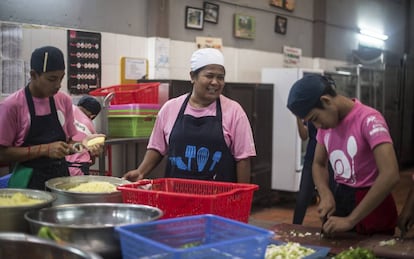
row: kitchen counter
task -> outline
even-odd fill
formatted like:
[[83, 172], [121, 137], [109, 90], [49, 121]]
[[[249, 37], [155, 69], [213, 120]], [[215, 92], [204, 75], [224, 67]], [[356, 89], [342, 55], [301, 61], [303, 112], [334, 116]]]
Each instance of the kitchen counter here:
[[[329, 247], [332, 254], [337, 254], [351, 247], [355, 248], [360, 247], [367, 248], [373, 251], [377, 256], [387, 258], [414, 258], [414, 236], [407, 236], [407, 238], [403, 240], [390, 236], [385, 236], [377, 235], [371, 236], [348, 232], [346, 233], [338, 233], [331, 237], [325, 237], [321, 238], [320, 233], [320, 228], [316, 227], [310, 227], [299, 225], [282, 223], [275, 225], [270, 229], [276, 233], [274, 239], [286, 242], [290, 241], [293, 242], [297, 242], [303, 245], [311, 245], [316, 246]], [[379, 242], [390, 240], [395, 238], [396, 242], [394, 245], [381, 246]]]

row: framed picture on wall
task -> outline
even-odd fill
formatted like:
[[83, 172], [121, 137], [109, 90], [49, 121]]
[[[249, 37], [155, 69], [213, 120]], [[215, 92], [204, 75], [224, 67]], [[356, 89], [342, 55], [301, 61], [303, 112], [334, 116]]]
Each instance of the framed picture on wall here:
[[270, 0], [269, 4], [273, 6], [279, 7], [280, 8], [284, 8], [284, 0]]
[[287, 30], [287, 18], [285, 17], [280, 16], [276, 16], [275, 21], [275, 32], [281, 34], [286, 34]]
[[272, 6], [273, 6], [289, 11], [293, 11], [295, 7], [295, 0], [269, 0], [269, 4]]
[[185, 28], [191, 29], [195, 29], [202, 30], [204, 25], [204, 10], [200, 8], [198, 8], [186, 6], [185, 19]]
[[255, 37], [255, 17], [253, 16], [242, 14], [235, 14], [234, 19], [234, 34], [236, 38], [254, 39]]
[[204, 2], [204, 21], [217, 24], [218, 23], [219, 13], [219, 5], [208, 2]]

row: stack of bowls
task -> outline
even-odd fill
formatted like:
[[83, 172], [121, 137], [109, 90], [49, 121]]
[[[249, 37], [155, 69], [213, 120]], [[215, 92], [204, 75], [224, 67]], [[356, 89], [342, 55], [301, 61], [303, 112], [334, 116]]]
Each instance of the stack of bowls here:
[[143, 205], [115, 203], [84, 203], [82, 204], [69, 204], [52, 207], [26, 213], [24, 218], [30, 223], [31, 232], [35, 235], [46, 228], [49, 233], [57, 240], [73, 244], [87, 251], [98, 253], [105, 258], [121, 258], [120, 241], [114, 227], [125, 225], [142, 223], [152, 221], [159, 218], [163, 215], [162, 211], [154, 207]]

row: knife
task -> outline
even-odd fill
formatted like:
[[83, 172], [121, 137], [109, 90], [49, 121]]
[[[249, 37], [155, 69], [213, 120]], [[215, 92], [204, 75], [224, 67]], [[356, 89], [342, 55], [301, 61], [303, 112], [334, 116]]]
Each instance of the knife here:
[[403, 240], [406, 234], [406, 230], [401, 230], [400, 235], [399, 239], [400, 237], [400, 240]]
[[321, 240], [324, 236], [328, 236], [327, 235], [325, 232], [324, 234], [323, 227], [326, 222], [328, 218], [327, 219], [327, 215], [326, 215], [323, 217], [322, 224], [320, 232], [320, 238]]

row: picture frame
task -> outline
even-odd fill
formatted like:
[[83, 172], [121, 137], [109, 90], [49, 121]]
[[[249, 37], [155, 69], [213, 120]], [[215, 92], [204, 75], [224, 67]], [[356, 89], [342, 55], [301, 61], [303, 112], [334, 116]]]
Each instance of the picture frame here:
[[234, 15], [234, 35], [236, 38], [253, 39], [255, 38], [256, 25], [256, 21], [254, 16], [252, 16], [238, 13]]
[[284, 0], [269, 0], [269, 4], [276, 7], [283, 8], [284, 8]]
[[295, 7], [295, 0], [269, 0], [269, 4], [272, 6], [274, 6], [291, 12], [294, 11]]
[[192, 29], [203, 30], [204, 24], [204, 11], [203, 9], [194, 7], [186, 6], [185, 17], [185, 28], [190, 29]]
[[207, 22], [216, 24], [218, 23], [219, 15], [219, 5], [217, 4], [212, 3], [208, 2], [204, 2], [203, 6], [204, 10], [204, 21]]
[[279, 34], [286, 34], [287, 30], [287, 23], [288, 21], [286, 17], [281, 16], [277, 15], [275, 19], [275, 32]]

